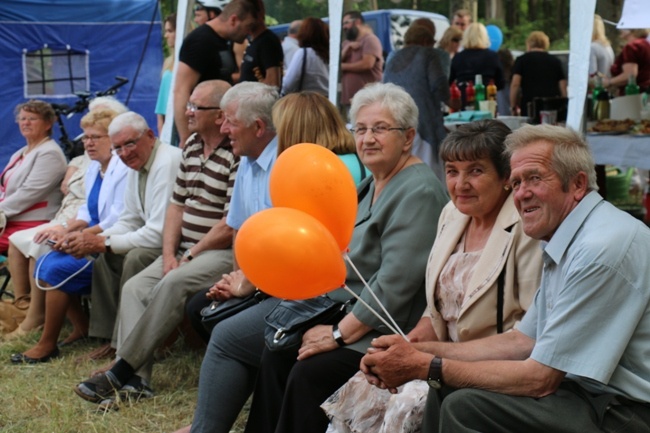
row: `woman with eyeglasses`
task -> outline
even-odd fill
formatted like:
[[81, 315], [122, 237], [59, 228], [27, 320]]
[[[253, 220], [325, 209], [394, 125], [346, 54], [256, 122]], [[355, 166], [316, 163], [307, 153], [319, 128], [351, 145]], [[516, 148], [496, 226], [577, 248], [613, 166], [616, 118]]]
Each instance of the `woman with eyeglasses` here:
[[47, 103], [36, 99], [17, 105], [15, 111], [17, 124], [27, 144], [11, 156], [7, 165], [0, 173], [0, 254], [6, 254], [9, 244], [8, 238], [12, 233], [22, 230], [29, 229], [47, 222], [54, 216], [61, 203], [62, 196], [59, 186], [66, 170], [66, 159], [60, 147], [51, 137], [55, 116], [54, 109]]
[[[77, 231], [86, 231], [93, 234], [97, 234], [112, 226], [118, 219], [123, 207], [123, 197], [129, 168], [111, 150], [111, 141], [108, 135], [108, 126], [117, 113], [109, 110], [96, 110], [88, 113], [80, 120], [84, 135], [82, 139], [86, 153], [92, 161], [86, 172], [85, 181], [86, 203], [80, 207], [76, 219], [68, 221], [65, 233], [48, 230], [38, 233], [34, 239], [38, 243], [46, 242], [52, 245], [53, 251], [40, 257], [35, 264], [34, 278], [36, 287], [45, 291], [45, 322], [43, 332], [37, 344], [25, 352], [11, 355], [11, 361], [16, 364], [46, 362], [59, 355], [59, 347], [72, 343], [86, 336], [88, 332], [88, 319], [82, 309], [79, 297], [90, 293], [93, 262], [92, 256], [78, 259], [59, 250], [66, 233]], [[61, 342], [57, 343], [66, 315], [74, 327], [71, 334]]]
[[[402, 88], [390, 83], [376, 83], [367, 86], [355, 94], [352, 100], [350, 115], [357, 153], [371, 173], [358, 187], [359, 204], [349, 255], [370, 288], [348, 267], [347, 286], [378, 311], [382, 311], [370, 295], [369, 289], [377, 296], [402, 330], [407, 333], [419, 322], [425, 307], [425, 273], [427, 257], [435, 236], [435, 229], [441, 209], [449, 200], [441, 184], [429, 167], [411, 153], [418, 122], [418, 109], [413, 99]], [[360, 361], [373, 338], [392, 332], [360, 302], [356, 302], [337, 325], [315, 325], [304, 334], [300, 349], [274, 352], [264, 350], [246, 431], [251, 433], [282, 432], [325, 432], [329, 421], [320, 408], [321, 403], [358, 371]], [[343, 301], [353, 298], [345, 289], [337, 289], [328, 294], [331, 298]]]
[[445, 51], [449, 54], [451, 60], [459, 50], [461, 46], [461, 42], [463, 35], [463, 31], [456, 26], [451, 26], [447, 28], [439, 42], [438, 47]]

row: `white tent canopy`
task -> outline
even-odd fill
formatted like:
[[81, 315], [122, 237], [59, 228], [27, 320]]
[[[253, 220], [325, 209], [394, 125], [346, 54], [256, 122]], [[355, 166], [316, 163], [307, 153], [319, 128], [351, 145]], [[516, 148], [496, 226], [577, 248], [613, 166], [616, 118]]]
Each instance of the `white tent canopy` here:
[[[583, 128], [584, 104], [587, 91], [587, 84], [589, 57], [591, 39], [596, 0], [571, 0], [570, 11], [570, 47], [568, 87], [568, 102], [567, 126], [579, 131]], [[650, 28], [650, 11], [647, 7], [647, 0], [625, 0], [622, 15], [618, 25], [619, 28]], [[330, 59], [336, 59], [340, 58], [340, 46], [341, 24], [343, 0], [328, 0], [329, 10], [330, 36]], [[178, 0], [177, 28], [182, 29], [187, 21], [188, 7], [188, 0]], [[168, 114], [163, 131], [163, 140], [170, 142], [173, 115]], [[331, 79], [329, 89], [329, 99], [336, 104], [338, 79]], [[338, 77], [340, 68], [338, 62], [330, 62], [330, 77]], [[184, 36], [182, 31], [176, 33], [176, 47], [180, 48]], [[173, 113], [173, 95], [170, 95], [167, 113]]]

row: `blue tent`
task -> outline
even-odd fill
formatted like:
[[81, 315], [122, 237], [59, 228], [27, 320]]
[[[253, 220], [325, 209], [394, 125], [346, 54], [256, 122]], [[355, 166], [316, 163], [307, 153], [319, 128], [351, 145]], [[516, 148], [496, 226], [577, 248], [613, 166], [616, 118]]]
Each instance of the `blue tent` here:
[[[0, 169], [6, 165], [11, 154], [26, 143], [14, 121], [14, 109], [16, 105], [29, 99], [41, 99], [51, 103], [74, 105], [78, 100], [74, 92], [95, 92], [105, 90], [116, 83], [116, 75], [126, 78], [130, 81], [121, 88], [115, 97], [146, 118], [152, 127], [156, 125], [154, 110], [158, 89], [163, 56], [161, 46], [162, 39], [160, 13], [157, 0], [106, 0], [102, 1], [72, 0], [1, 0], [0, 8], [0, 120]], [[79, 123], [81, 114], [65, 120], [65, 126], [71, 138], [80, 133]], [[59, 128], [55, 124], [53, 137], [60, 138]]]

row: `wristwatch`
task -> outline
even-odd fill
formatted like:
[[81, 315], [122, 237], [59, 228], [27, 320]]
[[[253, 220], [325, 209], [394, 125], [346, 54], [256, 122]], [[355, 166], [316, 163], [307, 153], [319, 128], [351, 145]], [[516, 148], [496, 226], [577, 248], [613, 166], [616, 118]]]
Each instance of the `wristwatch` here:
[[110, 236], [106, 236], [105, 239], [104, 244], [106, 252], [112, 253]]
[[335, 341], [338, 345], [340, 347], [346, 346], [346, 344], [339, 329], [338, 324], [334, 324], [336, 325], [333, 325], [332, 336]]
[[442, 359], [436, 356], [432, 360], [430, 364], [428, 375], [427, 382], [430, 387], [434, 389], [440, 389], [442, 385]]
[[194, 258], [191, 252], [191, 249], [188, 248], [187, 251], [186, 249], [183, 255], [183, 258], [185, 258], [189, 261], [190, 261]]

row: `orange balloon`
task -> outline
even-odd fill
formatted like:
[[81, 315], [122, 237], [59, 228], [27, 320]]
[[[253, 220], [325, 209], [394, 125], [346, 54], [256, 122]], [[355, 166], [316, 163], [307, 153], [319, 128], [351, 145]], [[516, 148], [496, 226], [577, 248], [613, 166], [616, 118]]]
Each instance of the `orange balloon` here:
[[289, 299], [305, 299], [324, 294], [343, 285], [346, 277], [346, 267], [336, 242], [330, 232], [315, 218], [301, 211], [288, 208], [271, 208], [259, 212], [248, 218], [237, 233], [235, 244], [236, 259], [240, 267], [249, 280], [262, 291], [275, 297]]
[[349, 170], [337, 155], [323, 146], [309, 143], [302, 143], [290, 147], [279, 155], [270, 175], [270, 195], [274, 207], [286, 207], [301, 210], [316, 218], [330, 231], [337, 243], [340, 251], [346, 251], [352, 236], [357, 210], [357, 196], [355, 183]]

